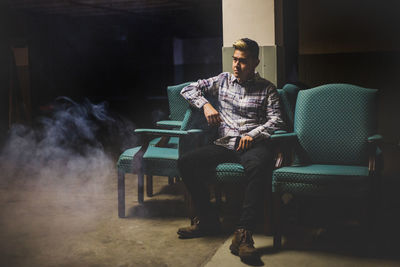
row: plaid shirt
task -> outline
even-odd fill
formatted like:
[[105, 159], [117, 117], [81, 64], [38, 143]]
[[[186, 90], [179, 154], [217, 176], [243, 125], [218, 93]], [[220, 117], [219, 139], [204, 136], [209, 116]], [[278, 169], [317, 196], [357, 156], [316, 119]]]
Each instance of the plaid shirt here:
[[234, 149], [238, 138], [247, 135], [251, 137], [257, 142], [268, 138], [275, 131], [285, 126], [282, 120], [279, 102], [279, 95], [274, 85], [270, 82], [260, 77], [258, 73], [251, 79], [241, 84], [234, 75], [227, 72], [224, 72], [217, 76], [208, 79], [200, 80], [187, 86], [182, 89], [181, 94], [192, 105], [200, 109], [212, 97], [218, 99], [218, 105], [213, 107], [219, 112], [222, 121], [218, 130], [219, 138], [213, 143], [224, 146], [230, 149]]

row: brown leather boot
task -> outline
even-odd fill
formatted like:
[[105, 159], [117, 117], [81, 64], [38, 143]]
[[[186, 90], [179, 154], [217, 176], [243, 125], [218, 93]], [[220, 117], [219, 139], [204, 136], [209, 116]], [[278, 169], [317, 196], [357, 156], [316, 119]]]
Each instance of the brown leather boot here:
[[248, 230], [241, 228], [239, 229], [238, 229], [234, 232], [234, 236], [230, 248], [231, 253], [232, 253], [239, 256], [242, 261], [250, 261], [255, 260], [259, 258], [257, 251], [254, 246], [254, 241], [252, 237], [252, 232]]
[[193, 225], [192, 225], [188, 227], [179, 228], [177, 232], [180, 238], [184, 239], [200, 237], [205, 236], [215, 235], [220, 233], [221, 231], [221, 225], [219, 220], [218, 217], [200, 219], [199, 217], [195, 217], [193, 220]]

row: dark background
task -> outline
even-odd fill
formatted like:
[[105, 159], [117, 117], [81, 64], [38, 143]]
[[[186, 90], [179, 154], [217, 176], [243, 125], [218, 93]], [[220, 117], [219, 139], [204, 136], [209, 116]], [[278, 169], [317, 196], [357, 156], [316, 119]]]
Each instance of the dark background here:
[[[10, 45], [17, 46], [28, 46], [29, 56], [29, 69], [32, 110], [32, 117], [40, 115], [57, 96], [67, 96], [77, 101], [87, 98], [93, 102], [107, 101], [111, 110], [123, 115], [133, 121], [139, 127], [152, 126], [151, 112], [159, 109], [168, 115], [168, 105], [166, 97], [166, 86], [219, 74], [221, 67], [222, 28], [221, 1], [213, 1], [212, 4], [195, 5], [189, 10], [179, 10], [137, 13], [121, 12], [115, 14], [103, 9], [99, 16], [96, 12], [88, 15], [64, 14], [44, 14], [41, 10], [30, 8], [18, 9], [4, 3], [0, 8], [1, 32], [0, 39], [1, 113], [2, 133], [8, 126], [8, 91], [10, 84], [10, 72], [13, 67]], [[174, 45], [178, 42], [185, 44], [181, 49], [186, 49], [179, 65], [174, 64]], [[202, 60], [211, 56], [212, 60]]]
[[[98, 7], [78, 6], [79, 1], [71, 1], [68, 8], [49, 8], [33, 5], [31, 1], [7, 1], [0, 3], [0, 137], [4, 138], [8, 130], [9, 90], [15, 67], [10, 47], [27, 46], [29, 53], [29, 65], [25, 70], [25, 75], [29, 76], [31, 97], [31, 117], [35, 118], [51, 108], [50, 103], [58, 96], [67, 96], [77, 101], [87, 98], [96, 103], [106, 101], [110, 110], [134, 122], [137, 127], [151, 127], [154, 120], [164, 118], [169, 113], [165, 88], [169, 85], [195, 80], [216, 75], [222, 70], [222, 1], [168, 1], [179, 5], [170, 7], [146, 7], [136, 10], [104, 6]], [[341, 82], [379, 89], [379, 132], [385, 136], [386, 170], [389, 174], [399, 173], [400, 109], [398, 102], [400, 98], [400, 15], [400, 2], [395, 0], [376, 1], [346, 0], [331, 1], [301, 0], [296, 5], [286, 2], [286, 16], [297, 16], [297, 18], [286, 18], [286, 47], [298, 47], [297, 74], [293, 78], [311, 87], [326, 83]]]

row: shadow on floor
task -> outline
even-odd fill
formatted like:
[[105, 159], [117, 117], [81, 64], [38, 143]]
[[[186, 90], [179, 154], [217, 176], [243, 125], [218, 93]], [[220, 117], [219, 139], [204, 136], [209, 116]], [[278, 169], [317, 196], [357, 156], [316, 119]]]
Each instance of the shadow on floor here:
[[[399, 243], [400, 237], [400, 199], [398, 193], [398, 188], [400, 188], [400, 182], [397, 176], [385, 178], [382, 188], [382, 195], [376, 218], [375, 234], [367, 230], [368, 228], [363, 225], [360, 220], [349, 219], [354, 215], [361, 212], [350, 203], [341, 210], [335, 210], [331, 207], [325, 206], [321, 203], [310, 203], [305, 202], [301, 203], [302, 208], [297, 216], [301, 216], [301, 223], [290, 221], [286, 214], [286, 223], [283, 230], [286, 240], [283, 246], [283, 250], [297, 250], [317, 251], [337, 254], [354, 257], [376, 259], [382, 259], [399, 260], [400, 256], [399, 251], [400, 247]], [[345, 212], [346, 207], [350, 211]], [[267, 254], [272, 251], [266, 250]]]
[[184, 182], [179, 181], [169, 185], [163, 186], [159, 191], [155, 192], [154, 191], [154, 196], [163, 195], [172, 195], [174, 196], [179, 195], [183, 195], [185, 192], [185, 187], [183, 183]]
[[143, 204], [139, 205], [136, 205], [129, 210], [126, 218], [131, 218], [135, 217], [144, 218], [154, 218], [158, 217], [162, 218], [179, 217], [183, 218], [187, 217], [187, 209], [185, 204], [182, 200], [158, 199], [152, 199], [148, 200], [145, 200]]

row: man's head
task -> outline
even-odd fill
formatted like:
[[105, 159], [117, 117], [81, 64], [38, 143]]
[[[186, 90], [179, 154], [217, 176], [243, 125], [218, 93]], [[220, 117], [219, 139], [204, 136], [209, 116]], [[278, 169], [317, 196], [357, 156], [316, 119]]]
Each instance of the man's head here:
[[249, 79], [253, 77], [256, 68], [259, 63], [258, 55], [259, 53], [259, 47], [257, 43], [253, 40], [247, 38], [243, 38], [234, 42], [233, 46], [235, 50], [234, 51], [232, 67], [234, 76], [238, 78], [239, 82], [244, 82]]

